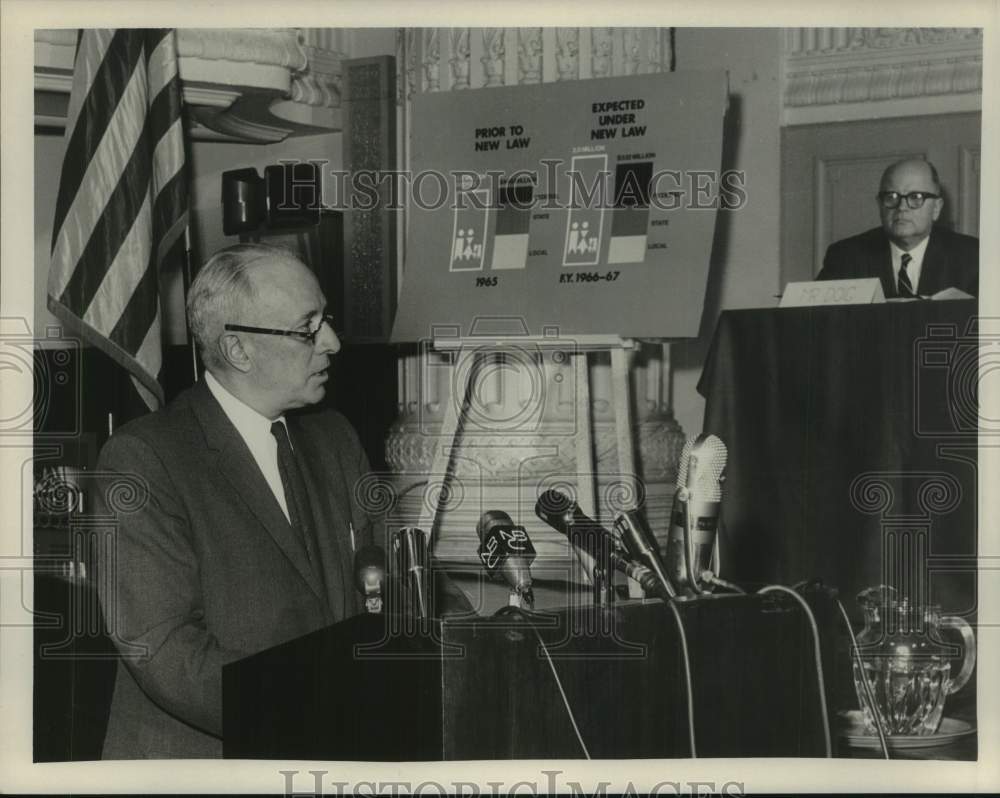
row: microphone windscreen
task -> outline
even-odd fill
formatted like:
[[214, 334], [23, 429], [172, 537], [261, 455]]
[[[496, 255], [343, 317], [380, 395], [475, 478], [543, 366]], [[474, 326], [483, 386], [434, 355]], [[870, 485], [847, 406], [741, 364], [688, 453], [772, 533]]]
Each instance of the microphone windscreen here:
[[687, 487], [688, 482], [689, 464], [690, 456], [694, 440], [693, 438], [688, 438], [683, 446], [678, 467], [678, 475], [676, 483], [678, 487]]
[[699, 439], [696, 446], [692, 449], [688, 466], [690, 483], [693, 491], [700, 501], [721, 501], [721, 480], [727, 463], [728, 451], [724, 443], [716, 435], [711, 434]]
[[356, 552], [354, 560], [354, 573], [356, 589], [363, 594], [367, 593], [366, 584], [366, 578], [374, 571], [379, 573], [384, 580], [386, 565], [386, 555], [382, 547], [375, 545], [366, 545]]
[[568, 529], [574, 522], [577, 511], [576, 503], [564, 493], [550, 489], [542, 493], [536, 501], [535, 508], [536, 516], [546, 523], [552, 526], [558, 531], [565, 535]]
[[505, 512], [497, 510], [490, 510], [483, 513], [476, 527], [477, 534], [481, 542], [486, 537], [495, 526], [500, 525], [509, 527], [513, 527], [514, 523], [510, 515]]

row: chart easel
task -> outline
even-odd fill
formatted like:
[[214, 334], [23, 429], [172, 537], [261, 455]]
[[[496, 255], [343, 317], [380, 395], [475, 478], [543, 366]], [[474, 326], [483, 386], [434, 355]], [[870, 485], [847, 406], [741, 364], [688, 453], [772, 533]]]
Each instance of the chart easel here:
[[[622, 495], [637, 497], [629, 389], [629, 353], [637, 349], [634, 339], [605, 335], [574, 336], [570, 357], [577, 358], [575, 373], [575, 399], [577, 412], [576, 443], [578, 486], [577, 504], [589, 517], [598, 518], [596, 475], [593, 453], [593, 434], [589, 380], [589, 354], [596, 352], [609, 352], [614, 396], [614, 411], [620, 479], [627, 481]], [[566, 341], [543, 337], [520, 336], [511, 336], [432, 339], [432, 350], [440, 352], [460, 352], [466, 348], [474, 361], [468, 369], [456, 369], [456, 373], [464, 373], [464, 378], [454, 385], [456, 399], [446, 403], [440, 436], [431, 467], [431, 475], [444, 475], [440, 483], [432, 479], [426, 486], [419, 527], [429, 531], [431, 546], [438, 533], [449, 486], [454, 477], [458, 452], [472, 397], [482, 367], [488, 358], [513, 348], [565, 349]], [[439, 492], [434, 502], [431, 495], [435, 488]]]

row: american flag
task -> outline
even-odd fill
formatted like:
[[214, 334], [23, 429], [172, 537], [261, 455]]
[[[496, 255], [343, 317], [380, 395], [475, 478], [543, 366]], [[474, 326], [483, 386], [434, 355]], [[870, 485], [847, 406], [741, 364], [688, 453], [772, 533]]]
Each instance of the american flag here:
[[54, 222], [48, 296], [48, 308], [70, 329], [128, 369], [140, 394], [151, 410], [164, 403], [160, 377], [162, 358], [159, 277], [172, 261], [185, 256], [188, 196], [175, 31], [158, 29], [81, 30], [78, 42], [66, 129], [66, 153], [63, 162]]

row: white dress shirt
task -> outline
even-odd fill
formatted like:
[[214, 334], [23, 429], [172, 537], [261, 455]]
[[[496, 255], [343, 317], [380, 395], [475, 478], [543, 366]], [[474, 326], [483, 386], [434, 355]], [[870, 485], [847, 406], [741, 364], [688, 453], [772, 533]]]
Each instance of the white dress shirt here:
[[[928, 244], [930, 236], [927, 236], [916, 246], [907, 253], [911, 256], [911, 260], [907, 266], [907, 272], [914, 294], [917, 294], [923, 261]], [[893, 269], [897, 290], [899, 292], [899, 276], [901, 268], [901, 260], [904, 250], [900, 249], [895, 243], [890, 242]]]
[[[207, 386], [246, 444], [286, 517], [291, 522], [278, 466], [277, 442], [271, 431], [272, 422], [229, 392], [207, 369], [203, 375]], [[277, 420], [287, 426], [285, 419], [282, 415]]]

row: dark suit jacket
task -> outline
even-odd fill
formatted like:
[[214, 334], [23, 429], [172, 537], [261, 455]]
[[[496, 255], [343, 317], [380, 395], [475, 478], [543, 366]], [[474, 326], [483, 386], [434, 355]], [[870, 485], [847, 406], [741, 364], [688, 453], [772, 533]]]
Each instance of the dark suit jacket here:
[[353, 554], [348, 523], [353, 523], [356, 548], [372, 542], [372, 523], [358, 499], [355, 483], [369, 468], [355, 432], [343, 417], [331, 410], [287, 416], [292, 444], [305, 457], [307, 486], [319, 536], [325, 590], [244, 441], [202, 381], [164, 409], [122, 427], [103, 447], [98, 469], [109, 473], [99, 494], [98, 511], [116, 519], [113, 544], [98, 587], [108, 628], [121, 654], [104, 751], [104, 759], [221, 756], [221, 671], [223, 664], [326, 626], [364, 609], [352, 583]]
[[[956, 287], [974, 296], [978, 296], [979, 256], [979, 239], [953, 232], [944, 228], [934, 227], [930, 235], [921, 270], [920, 282], [916, 290], [919, 295], [928, 296], [949, 287]], [[823, 280], [880, 277], [885, 297], [898, 297], [892, 265], [890, 243], [883, 230], [879, 227], [849, 238], [838, 241], [830, 245], [825, 256], [823, 268], [816, 279]]]

